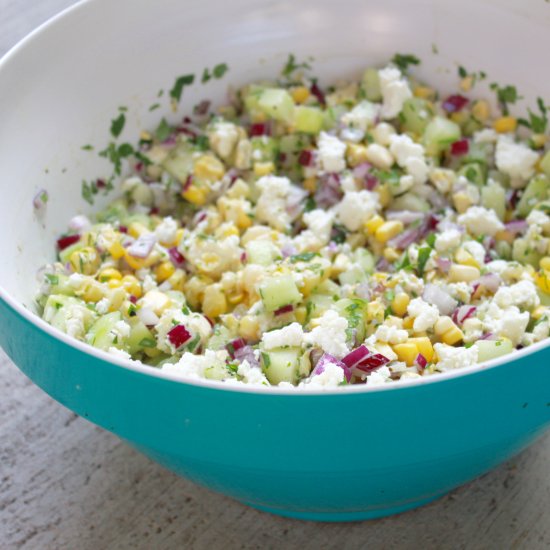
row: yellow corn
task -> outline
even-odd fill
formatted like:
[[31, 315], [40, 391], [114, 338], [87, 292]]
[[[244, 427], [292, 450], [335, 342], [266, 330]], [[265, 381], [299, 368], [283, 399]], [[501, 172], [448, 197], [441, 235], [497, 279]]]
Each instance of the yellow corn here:
[[470, 282], [479, 278], [480, 276], [480, 270], [474, 266], [464, 265], [452, 264], [448, 274], [448, 278], [449, 282]]
[[148, 233], [149, 229], [139, 222], [131, 222], [128, 227], [128, 232], [132, 237], [137, 238], [143, 234]]
[[174, 273], [167, 279], [168, 283], [171, 285], [172, 289], [178, 291], [183, 292], [184, 288], [184, 284], [186, 279], [186, 273], [181, 269], [176, 269]]
[[152, 358], [156, 357], [162, 353], [158, 348], [144, 348], [144, 352], [148, 357]]
[[310, 95], [309, 89], [304, 86], [298, 86], [300, 87], [293, 88], [291, 92], [292, 97], [295, 103], [301, 104], [302, 103], [306, 101]]
[[465, 111], [461, 111], [455, 112], [450, 115], [450, 119], [457, 124], [461, 125], [465, 123], [467, 121], [469, 116], [467, 111], [463, 110]]
[[311, 194], [315, 193], [315, 192], [317, 188], [317, 181], [315, 177], [310, 177], [312, 178], [308, 178], [303, 181], [303, 185], [304, 189], [308, 191]]
[[432, 361], [434, 355], [434, 351], [433, 346], [428, 336], [421, 336], [419, 337], [411, 338], [407, 341], [417, 346], [418, 352], [424, 356], [428, 362]]
[[387, 207], [393, 199], [388, 183], [383, 184], [378, 186], [375, 191], [379, 194], [379, 201], [382, 207]]
[[550, 272], [543, 270], [541, 272], [535, 273], [534, 278], [536, 283], [542, 292], [550, 294]]
[[375, 236], [376, 240], [381, 243], [385, 243], [392, 238], [396, 236], [403, 231], [404, 227], [403, 223], [397, 220], [385, 221], [376, 231]]
[[435, 92], [436, 91], [431, 88], [426, 86], [417, 86], [414, 90], [414, 96], [422, 99], [433, 100], [436, 96]]
[[178, 229], [176, 232], [175, 244], [178, 246], [185, 234], [185, 230], [183, 229]]
[[92, 302], [96, 303], [106, 296], [101, 286], [94, 281], [89, 283], [91, 284], [87, 284], [81, 297], [87, 302]]
[[227, 300], [219, 284], [213, 284], [205, 288], [202, 304], [202, 309], [205, 315], [213, 319], [227, 312]]
[[473, 204], [471, 199], [466, 193], [462, 192], [454, 193], [452, 197], [455, 208], [459, 213], [463, 213]]
[[532, 311], [531, 315], [533, 319], [537, 320], [541, 318], [548, 312], [548, 308], [545, 306], [538, 306]]
[[346, 159], [348, 163], [352, 168], [367, 161], [367, 147], [359, 144], [349, 143], [346, 150]]
[[112, 279], [108, 281], [108, 287], [112, 289], [118, 288], [122, 286], [122, 281], [118, 279]]
[[123, 257], [125, 252], [125, 250], [120, 241], [117, 240], [110, 244], [107, 249], [110, 254], [113, 258], [113, 259], [117, 260]]
[[368, 234], [373, 235], [377, 232], [376, 231], [385, 223], [385, 219], [378, 215], [375, 215], [366, 222], [365, 221], [364, 226]]
[[206, 203], [208, 191], [203, 187], [199, 187], [196, 185], [192, 184], [184, 190], [181, 194], [184, 199], [193, 204], [197, 206], [201, 206]]
[[478, 268], [480, 267], [477, 262], [471, 254], [462, 248], [459, 248], [455, 253], [454, 257], [456, 262], [462, 265], [472, 266]]
[[199, 307], [202, 301], [206, 287], [214, 282], [210, 278], [203, 275], [198, 276], [196, 275], [186, 281], [184, 285], [184, 292], [190, 306], [194, 308]]
[[121, 281], [122, 287], [130, 294], [139, 299], [142, 295], [142, 288], [140, 283], [136, 277], [132, 275], [125, 275]]
[[368, 321], [374, 321], [380, 323], [382, 323], [384, 319], [384, 311], [385, 309], [383, 304], [377, 301], [373, 301], [368, 303], [366, 316]]
[[490, 110], [489, 103], [484, 100], [477, 100], [473, 105], [471, 111], [474, 118], [481, 122], [485, 121], [489, 118], [490, 114]]
[[533, 134], [530, 139], [534, 146], [539, 149], [543, 148], [546, 144], [548, 140], [548, 136], [544, 134]]
[[254, 163], [253, 169], [255, 177], [260, 177], [268, 175], [274, 172], [275, 168], [274, 163], [270, 161], [266, 162], [258, 162]]
[[410, 301], [410, 297], [404, 292], [399, 292], [394, 298], [391, 303], [391, 307], [394, 314], [400, 317], [404, 317], [407, 311], [407, 308]]
[[241, 291], [237, 293], [228, 294], [227, 299], [230, 304], [234, 306], [239, 304], [240, 303], [244, 300], [245, 296]]
[[390, 247], [386, 247], [383, 252], [384, 258], [390, 262], [394, 262], [398, 260], [399, 259], [401, 255], [397, 249]]
[[106, 282], [112, 279], [122, 279], [122, 275], [119, 270], [112, 268], [106, 268], [102, 270], [101, 270], [99, 274], [98, 278], [100, 282]]
[[455, 326], [455, 327], [444, 333], [441, 337], [442, 342], [449, 345], [454, 345], [463, 340], [464, 336], [463, 332], [459, 328]]
[[413, 365], [419, 353], [419, 349], [415, 343], [405, 342], [407, 343], [396, 344], [392, 346], [394, 351], [397, 355], [399, 360], [405, 362], [409, 366]]
[[169, 261], [165, 261], [158, 265], [155, 271], [155, 275], [158, 283], [161, 283], [168, 279], [170, 276], [174, 274], [175, 270], [175, 266]]
[[496, 132], [501, 133], [506, 133], [515, 131], [517, 127], [517, 118], [509, 116], [504, 116], [506, 117], [501, 117], [494, 121], [493, 126]]
[[195, 161], [194, 168], [194, 173], [198, 178], [213, 182], [218, 181], [224, 176], [225, 172], [223, 163], [213, 156], [211, 155], [203, 155]]
[[434, 331], [436, 335], [440, 336], [449, 330], [456, 326], [452, 320], [448, 315], [439, 317], [434, 326]]
[[69, 261], [74, 271], [86, 275], [92, 275], [97, 271], [101, 263], [101, 258], [95, 249], [90, 247], [85, 247], [74, 252], [70, 256]]
[[412, 317], [408, 316], [403, 319], [403, 328], [407, 330], [409, 330], [413, 328], [414, 322], [414, 318]]
[[305, 306], [300, 306], [295, 309], [294, 314], [296, 321], [301, 324], [305, 324], [307, 316], [307, 310]]
[[140, 140], [148, 141], [152, 140], [152, 137], [150, 133], [144, 130], [140, 132]]
[[464, 335], [460, 329], [459, 329], [449, 316], [442, 316], [436, 321], [434, 328], [434, 332], [440, 337], [441, 341], [449, 345], [453, 345], [463, 340]]
[[540, 268], [546, 271], [550, 272], [550, 256], [546, 256], [542, 258], [539, 263]]
[[248, 341], [255, 341], [259, 340], [260, 336], [260, 327], [259, 322], [257, 317], [250, 315], [246, 315], [241, 318], [239, 323], [238, 328], [239, 335], [243, 338]]
[[473, 85], [474, 81], [473, 75], [469, 75], [461, 79], [460, 84], [460, 88], [465, 92], [469, 92], [471, 89]]

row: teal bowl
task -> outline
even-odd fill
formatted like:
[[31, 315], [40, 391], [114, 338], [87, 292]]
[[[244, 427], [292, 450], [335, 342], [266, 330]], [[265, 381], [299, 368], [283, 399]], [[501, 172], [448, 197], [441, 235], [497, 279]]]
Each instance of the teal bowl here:
[[[128, 107], [127, 139], [142, 126], [154, 125], [155, 114], [147, 111], [161, 86], [170, 86], [175, 76], [223, 61], [231, 67], [229, 78], [238, 83], [268, 75], [281, 66], [290, 48], [297, 56], [316, 55], [320, 77], [329, 79], [356, 71], [368, 64], [381, 63], [397, 51], [415, 53], [425, 60], [420, 70], [423, 78], [437, 77], [443, 89], [452, 87], [453, 77], [437, 69], [459, 60], [464, 65], [486, 70], [495, 81], [516, 83], [527, 99], [550, 92], [549, 84], [538, 78], [550, 45], [550, 10], [545, 2], [528, 8], [515, 3], [432, 1], [349, 1], [337, 6], [328, 0], [291, 3], [245, 0], [223, 3], [207, 0], [186, 2], [185, 9], [175, 0], [143, 2], [97, 0], [85, 2], [54, 19], [15, 48], [0, 63], [0, 162], [2, 168], [0, 212], [3, 230], [0, 236], [0, 345], [26, 375], [61, 404], [120, 437], [162, 465], [202, 485], [259, 509], [296, 518], [329, 521], [361, 520], [397, 513], [427, 503], [498, 465], [531, 444], [550, 425], [550, 347], [545, 341], [504, 359], [426, 379], [398, 382], [381, 388], [353, 387], [316, 393], [228, 386], [220, 382], [179, 380], [157, 370], [131, 364], [74, 341], [43, 322], [34, 313], [35, 272], [41, 264], [53, 258], [53, 240], [75, 212], [90, 213], [80, 196], [80, 182], [106, 170], [102, 160], [79, 150], [84, 143], [103, 144], [110, 119], [122, 103]], [[190, 89], [183, 100], [189, 109], [200, 97], [221, 98], [225, 85], [214, 83], [203, 89]], [[40, 187], [48, 190], [50, 199], [44, 213], [32, 209], [32, 197]], [[530, 40], [507, 41], [495, 54], [496, 19], [499, 35], [530, 36]], [[101, 39], [82, 40], [90, 28], [101, 28]], [[465, 43], [462, 26], [466, 20], [471, 33]], [[519, 46], [524, 63], [515, 65]]]

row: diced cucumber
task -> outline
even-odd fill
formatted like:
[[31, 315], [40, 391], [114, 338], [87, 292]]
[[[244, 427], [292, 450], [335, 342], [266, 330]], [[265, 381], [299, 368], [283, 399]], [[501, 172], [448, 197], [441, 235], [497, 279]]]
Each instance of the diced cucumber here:
[[382, 96], [381, 92], [379, 75], [377, 69], [373, 68], [368, 68], [364, 73], [362, 79], [362, 87], [364, 91], [366, 99], [373, 102], [378, 102], [382, 100]]
[[293, 118], [295, 104], [287, 90], [278, 88], [268, 88], [263, 90], [258, 100], [258, 106], [265, 114], [274, 119], [290, 123]]
[[247, 262], [249, 263], [267, 266], [272, 265], [275, 259], [281, 255], [278, 250], [272, 242], [265, 240], [254, 240], [249, 242], [246, 244]]
[[492, 181], [481, 189], [481, 199], [482, 205], [486, 208], [494, 210], [499, 218], [499, 219], [504, 220], [506, 209], [506, 196], [504, 188], [497, 182]]
[[353, 263], [349, 269], [339, 274], [338, 279], [341, 285], [350, 285], [357, 284], [366, 280], [367, 275], [362, 267], [357, 263]]
[[140, 182], [133, 187], [130, 193], [130, 196], [133, 201], [138, 204], [148, 206], [152, 206], [154, 201], [154, 195], [152, 190], [150, 186], [145, 183]]
[[69, 318], [74, 317], [75, 309], [78, 309], [79, 317], [83, 323], [85, 332], [96, 318], [95, 312], [86, 307], [85, 302], [81, 300], [71, 296], [55, 294], [51, 294], [48, 298], [45, 305], [42, 317], [53, 326], [64, 332], [67, 332], [67, 322]]
[[131, 214], [127, 216], [123, 219], [124, 224], [128, 226], [133, 223], [138, 223], [149, 229], [152, 229], [151, 219], [148, 215], [144, 214], [134, 213], [136, 214]]
[[204, 374], [205, 378], [212, 380], [222, 380], [228, 377], [229, 373], [227, 368], [224, 364], [219, 362], [216, 362], [204, 369]]
[[82, 239], [81, 240], [71, 245], [59, 252], [59, 258], [61, 263], [66, 264], [69, 260], [73, 252], [80, 250], [86, 247], [86, 242]]
[[304, 149], [306, 149], [312, 145], [312, 141], [310, 136], [302, 134], [298, 134], [288, 134], [281, 137], [279, 141], [279, 152], [287, 154], [294, 153], [298, 153]]
[[540, 161], [540, 167], [544, 174], [549, 178], [550, 178], [550, 151], [547, 151]]
[[323, 111], [316, 107], [303, 106], [299, 106], [294, 109], [294, 126], [297, 131], [312, 134], [316, 134], [320, 132], [323, 127], [324, 119]]
[[49, 281], [50, 289], [49, 294], [57, 295], [61, 295], [74, 296], [76, 290], [68, 283], [69, 277], [66, 275], [58, 273], [44, 280]]
[[264, 162], [271, 161], [275, 161], [279, 150], [278, 140], [275, 138], [267, 136], [256, 136], [251, 139], [252, 153], [252, 158], [256, 161], [260, 161]]
[[342, 116], [347, 112], [348, 112], [348, 108], [344, 105], [334, 105], [324, 110], [324, 117], [323, 130], [329, 130], [335, 127], [335, 126]]
[[106, 209], [96, 214], [96, 221], [106, 223], [111, 223], [115, 221], [119, 221], [123, 219], [128, 216], [128, 213], [126, 201], [123, 199], [117, 199], [110, 204]]
[[375, 269], [375, 261], [373, 255], [365, 248], [358, 248], [355, 252], [355, 260], [362, 268], [367, 274], [373, 273]]
[[538, 269], [540, 260], [543, 256], [539, 252], [532, 248], [527, 240], [522, 238], [514, 239], [513, 246], [512, 255], [512, 259], [520, 263], [532, 265], [536, 269]]
[[476, 143], [470, 140], [469, 145], [468, 153], [460, 158], [461, 164], [463, 165], [471, 163], [479, 163], [486, 167], [492, 154], [492, 148], [491, 144], [483, 143]]
[[119, 341], [115, 342], [114, 336], [111, 332], [117, 322], [121, 321], [122, 317], [120, 312], [116, 311], [102, 316], [96, 321], [88, 331], [86, 337], [86, 341], [91, 345], [100, 349], [105, 350], [114, 345], [121, 348], [123, 343]]
[[292, 383], [296, 383], [299, 377], [301, 348], [280, 348], [267, 351], [262, 351], [261, 356], [261, 365], [266, 377], [270, 383], [276, 385], [283, 381]]
[[402, 127], [404, 131], [412, 132], [419, 135], [423, 134], [426, 127], [433, 116], [433, 110], [430, 105], [426, 100], [418, 98], [411, 98], [405, 101], [400, 117], [402, 123]]
[[517, 214], [522, 217], [526, 217], [535, 206], [540, 202], [549, 198], [550, 182], [550, 178], [544, 174], [538, 174], [532, 178], [525, 189], [521, 198], [517, 205], [516, 210]]
[[231, 333], [227, 327], [220, 325], [216, 325], [214, 329], [213, 333], [209, 340], [207, 345], [208, 349], [217, 350], [225, 349], [226, 345], [236, 337]]
[[333, 281], [329, 279], [327, 279], [317, 286], [315, 293], [318, 294], [324, 294], [332, 297], [340, 294], [340, 286]]
[[479, 186], [484, 186], [486, 177], [484, 168], [480, 163], [472, 162], [474, 163], [469, 163], [461, 167], [457, 174], [466, 178], [470, 182], [475, 184]]
[[428, 123], [424, 131], [423, 141], [428, 153], [432, 155], [436, 155], [449, 147], [454, 142], [460, 139], [461, 135], [461, 129], [457, 124], [446, 118], [437, 116]]
[[308, 318], [316, 318], [322, 316], [324, 312], [332, 308], [334, 304], [334, 300], [332, 295], [322, 294], [312, 294], [308, 299], [306, 306], [308, 313], [309, 313]]
[[483, 128], [483, 124], [477, 120], [473, 117], [467, 117], [461, 124], [463, 135], [470, 137], [476, 132]]
[[244, 96], [244, 103], [245, 109], [250, 115], [254, 115], [262, 112], [259, 105], [259, 100], [264, 90], [264, 87], [256, 85], [250, 85]]
[[298, 303], [303, 299], [291, 275], [282, 275], [266, 278], [260, 285], [259, 292], [266, 311], [272, 312], [286, 305]]
[[126, 341], [129, 353], [133, 354], [146, 348], [147, 347], [156, 347], [156, 345], [149, 345], [156, 341], [153, 335], [144, 323], [140, 321], [136, 316], [127, 320], [131, 327], [130, 334]]
[[514, 349], [513, 343], [507, 338], [501, 338], [498, 340], [477, 340], [474, 345], [478, 348], [478, 362], [480, 363], [488, 361], [502, 356], [511, 353]]
[[402, 210], [408, 210], [418, 212], [426, 212], [430, 211], [431, 207], [428, 201], [412, 193], [407, 193], [403, 195], [394, 199], [392, 203], [392, 209], [397, 211]]
[[358, 299], [353, 300], [348, 298], [337, 301], [334, 305], [334, 309], [343, 317], [347, 319], [348, 323], [348, 327], [347, 331], [350, 338], [354, 336], [354, 340], [357, 341], [362, 342], [366, 335], [366, 326], [365, 322], [367, 311], [367, 304], [365, 301]]
[[192, 173], [194, 164], [193, 155], [193, 150], [188, 144], [184, 143], [179, 145], [171, 151], [171, 152], [162, 163], [163, 168], [175, 178], [182, 183], [185, 183], [189, 175]]
[[506, 260], [511, 260], [512, 254], [512, 246], [506, 241], [501, 240], [496, 242], [495, 249], [499, 257], [500, 258]]

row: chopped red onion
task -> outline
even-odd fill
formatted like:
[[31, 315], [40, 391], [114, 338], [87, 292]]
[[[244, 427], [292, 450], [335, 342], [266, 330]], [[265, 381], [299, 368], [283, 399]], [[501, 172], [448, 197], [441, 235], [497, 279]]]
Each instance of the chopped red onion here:
[[186, 179], [182, 187], [182, 192], [183, 192], [187, 191], [192, 184], [193, 183], [193, 179], [191, 173]]
[[343, 195], [342, 189], [341, 188], [339, 175], [334, 173], [328, 173], [321, 176], [318, 187], [315, 194], [315, 201], [318, 207], [325, 209], [334, 205], [340, 201]]
[[91, 223], [87, 216], [81, 215], [77, 215], [72, 218], [69, 223], [69, 228], [74, 231], [80, 231], [91, 227]]
[[140, 320], [143, 323], [147, 326], [153, 326], [159, 323], [159, 317], [155, 314], [153, 310], [147, 307], [142, 307], [137, 310], [137, 316]]
[[132, 304], [136, 304], [138, 299], [137, 298], [135, 295], [129, 295], [128, 299]]
[[511, 233], [515, 235], [520, 234], [526, 231], [529, 226], [527, 221], [522, 219], [516, 219], [518, 220], [513, 220], [505, 224], [505, 229]]
[[420, 226], [419, 227], [411, 228], [404, 231], [395, 237], [389, 240], [387, 244], [391, 247], [403, 250], [407, 248], [412, 244], [416, 242], [421, 238], [422, 234], [422, 230]]
[[181, 267], [185, 262], [185, 257], [181, 254], [177, 248], [178, 247], [172, 247], [168, 249], [168, 253], [171, 261], [174, 265], [176, 267]]
[[192, 338], [192, 334], [188, 331], [184, 325], [180, 324], [173, 327], [167, 334], [168, 339], [173, 346], [177, 349], [182, 346]]
[[325, 369], [327, 364], [332, 364], [340, 367], [343, 371], [347, 382], [350, 382], [352, 375], [351, 369], [342, 361], [327, 353], [324, 353], [320, 358], [312, 372], [312, 375], [318, 375], [323, 373]]
[[319, 87], [316, 81], [314, 81], [310, 88], [310, 92], [314, 95], [323, 107], [326, 103], [325, 95]]
[[452, 264], [452, 260], [445, 258], [437, 257], [435, 261], [436, 261], [437, 266], [442, 273], [448, 273]]
[[352, 171], [353, 176], [358, 179], [364, 179], [369, 172], [371, 170], [372, 166], [371, 164], [367, 162], [363, 162], [354, 167]]
[[507, 207], [508, 205], [511, 209], [515, 209], [517, 203], [520, 197], [520, 190], [518, 189], [514, 189], [507, 192], [506, 195]]
[[371, 291], [368, 283], [366, 282], [361, 282], [355, 289], [355, 294], [360, 298], [365, 300], [369, 300], [371, 296]]
[[281, 251], [283, 258], [287, 258], [296, 254], [297, 250], [294, 245], [290, 244], [291, 243], [287, 243], [282, 246]]
[[36, 194], [33, 199], [33, 204], [34, 208], [38, 210], [45, 206], [48, 201], [49, 197], [48, 191], [44, 189], [40, 189]]
[[425, 301], [436, 306], [438, 309], [441, 315], [450, 315], [459, 303], [440, 287], [429, 282], [425, 287], [422, 296]]
[[442, 108], [449, 113], [459, 112], [461, 110], [469, 103], [468, 99], [462, 95], [456, 94], [457, 95], [452, 95], [445, 99], [442, 103]]
[[389, 272], [393, 271], [394, 267], [386, 258], [382, 257], [377, 261], [376, 266], [377, 271], [388, 272]]
[[57, 241], [57, 246], [60, 251], [61, 251], [76, 243], [80, 240], [80, 235], [76, 234], [72, 235], [68, 235], [60, 237]]
[[342, 361], [348, 368], [353, 369], [355, 368], [367, 373], [388, 363], [390, 360], [382, 354], [372, 352], [364, 345], [363, 344], [345, 356]]
[[283, 306], [274, 311], [274, 315], [277, 316], [292, 312], [294, 309], [294, 305], [290, 304]]
[[286, 210], [291, 220], [296, 219], [301, 213], [304, 207], [304, 201], [308, 194], [306, 190], [296, 187], [292, 187], [286, 201]]
[[128, 233], [128, 229], [127, 226], [121, 225], [118, 226], [118, 231], [122, 233]]
[[243, 251], [240, 256], [240, 259], [241, 263], [245, 263], [247, 260], [247, 255], [246, 251]]
[[478, 339], [483, 340], [494, 340], [497, 338], [495, 334], [491, 332], [489, 332], [484, 334]]
[[457, 324], [462, 325], [464, 321], [471, 317], [476, 313], [477, 309], [476, 306], [464, 305], [457, 308], [453, 313], [451, 317], [453, 321]]
[[427, 359], [420, 352], [415, 359], [415, 363], [418, 367], [421, 370], [425, 369], [428, 363]]
[[235, 351], [234, 358], [235, 359], [240, 362], [244, 362], [246, 360], [251, 367], [259, 368], [260, 364], [254, 352], [254, 349], [249, 345], [247, 345]]
[[401, 211], [386, 211], [386, 218], [389, 220], [395, 220], [400, 221], [404, 224], [409, 224], [421, 220], [425, 219], [425, 214], [421, 212], [410, 211], [408, 210]]
[[270, 123], [266, 122], [264, 123], [255, 123], [251, 124], [249, 131], [249, 137], [261, 136], [265, 136], [263, 135], [269, 136], [271, 133], [271, 128]]
[[238, 339], [233, 340], [226, 345], [226, 348], [231, 358], [235, 358], [235, 353], [243, 348], [247, 345], [246, 341], [242, 338], [238, 338]]
[[106, 187], [106, 183], [104, 179], [98, 178], [95, 183], [97, 188], [98, 189], [102, 189]]
[[379, 179], [375, 176], [371, 174], [367, 174], [364, 179], [365, 190], [366, 189], [370, 191], [374, 190], [378, 185], [379, 183]]
[[157, 240], [154, 234], [150, 233], [146, 233], [141, 235], [138, 239], [131, 243], [127, 250], [130, 255], [137, 258], [147, 258], [151, 252]]
[[466, 155], [469, 151], [469, 141], [466, 139], [462, 139], [452, 143], [450, 151], [453, 156], [461, 156]]
[[472, 284], [478, 283], [489, 291], [495, 293], [499, 288], [502, 281], [498, 274], [494, 273], [486, 273]]
[[312, 348], [309, 355], [312, 366], [315, 367], [320, 359], [323, 355], [324, 353], [322, 349], [318, 348]]
[[310, 167], [314, 165], [315, 164], [315, 160], [314, 153], [312, 150], [302, 150], [299, 155], [298, 158], [298, 163], [302, 166], [306, 167]]

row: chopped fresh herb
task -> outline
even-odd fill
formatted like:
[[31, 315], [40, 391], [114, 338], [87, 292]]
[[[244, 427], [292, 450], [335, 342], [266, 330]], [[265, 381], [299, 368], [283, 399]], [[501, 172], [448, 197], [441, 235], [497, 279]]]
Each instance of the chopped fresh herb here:
[[392, 302], [395, 297], [395, 293], [394, 290], [388, 290], [384, 292], [384, 297], [388, 302]]
[[516, 87], [511, 85], [501, 86], [494, 82], [490, 84], [490, 89], [495, 92], [500, 105], [504, 114], [507, 115], [509, 114], [509, 110], [508, 106], [511, 104], [514, 104], [523, 97], [518, 95]]
[[201, 83], [206, 83], [211, 80], [212, 76], [208, 68], [203, 69], [203, 73], [201, 79]]
[[158, 141], [162, 142], [166, 140], [170, 136], [172, 129], [165, 119], [166, 118], [162, 118], [155, 132], [155, 136]]
[[228, 65], [225, 63], [220, 63], [214, 67], [212, 71], [213, 77], [217, 79], [221, 79], [229, 69]]
[[398, 261], [395, 267], [397, 271], [402, 270], [410, 270], [412, 269], [412, 265], [407, 251], [405, 251], [402, 255], [400, 259]]
[[432, 248], [434, 248], [436, 239], [436, 235], [435, 233], [431, 233], [427, 235], [426, 239], [425, 239], [427, 244]]
[[306, 304], [306, 323], [309, 322], [312, 313], [315, 308], [315, 304], [313, 302], [309, 301]]
[[134, 156], [146, 166], [148, 166], [152, 164], [152, 161], [145, 155], [139, 151], [134, 151]]
[[152, 348], [156, 347], [156, 340], [152, 338], [146, 338], [148, 337], [144, 338], [139, 342], [139, 346], [146, 348]]
[[458, 69], [458, 73], [461, 78], [465, 78], [468, 76], [468, 72], [466, 70], [463, 66], [459, 66]]
[[402, 54], [396, 53], [392, 59], [392, 61], [400, 70], [404, 72], [408, 69], [409, 65], [420, 65], [420, 59], [414, 55], [408, 54]]
[[291, 77], [294, 72], [299, 69], [311, 70], [310, 64], [306, 62], [298, 63], [296, 62], [296, 58], [293, 54], [289, 54], [287, 61], [281, 72], [282, 75], [287, 78]]
[[111, 121], [111, 126], [110, 131], [114, 138], [118, 138], [122, 131], [124, 127], [126, 120], [125, 114], [121, 112], [119, 116]]
[[128, 308], [128, 312], [127, 312], [130, 317], [132, 317], [136, 315], [136, 307], [134, 304], [130, 304], [130, 305]]
[[305, 200], [304, 212], [308, 212], [315, 209], [316, 208], [316, 204], [314, 198], [310, 196]]
[[177, 78], [171, 90], [170, 91], [170, 95], [175, 101], [179, 102], [184, 88], [186, 86], [192, 85], [195, 77], [194, 74], [186, 74], [188, 75], [183, 75]]
[[310, 260], [319, 255], [318, 253], [310, 252], [304, 252], [299, 254], [293, 255], [290, 258], [291, 263], [296, 263], [301, 261], [306, 262], [310, 261]]
[[57, 275], [47, 273], [46, 272], [45, 277], [51, 285], [56, 285], [59, 283], [59, 279]]
[[91, 151], [95, 148], [92, 145], [88, 144], [85, 145], [80, 148], [85, 151]]
[[88, 183], [85, 179], [82, 182], [81, 192], [82, 196], [89, 204], [94, 205], [94, 195], [96, 195], [98, 191], [96, 184], [92, 181]]
[[149, 111], [151, 112], [161, 107], [159, 103], [154, 103], [149, 107]]
[[209, 149], [209, 138], [205, 135], [199, 135], [195, 140], [195, 145], [201, 150], [205, 151]]
[[531, 109], [528, 109], [529, 120], [521, 118], [518, 121], [518, 123], [526, 127], [531, 129], [535, 133], [540, 134], [544, 134], [546, 131], [548, 123], [548, 113], [547, 115], [548, 107], [544, 103], [543, 99], [539, 97], [537, 99], [537, 105], [540, 111], [540, 115], [535, 114]]
[[159, 98], [163, 96], [164, 94], [164, 90], [162, 89], [160, 89], [157, 94], [158, 99]]
[[425, 267], [430, 257], [432, 249], [431, 247], [421, 247], [418, 251], [418, 260], [417, 269], [420, 276], [424, 274]]
[[189, 315], [191, 313], [188, 307], [187, 306], [183, 306], [182, 309], [183, 314], [185, 315]]
[[261, 355], [262, 361], [265, 368], [269, 368], [269, 367], [271, 364], [271, 362], [269, 354], [262, 352]]
[[124, 143], [119, 146], [117, 151], [120, 158], [125, 158], [133, 154], [134, 150], [131, 144], [127, 143]]
[[432, 53], [436, 55], [440, 53], [439, 52], [437, 44], [433, 43], [432, 42], [431, 49], [432, 49]]

